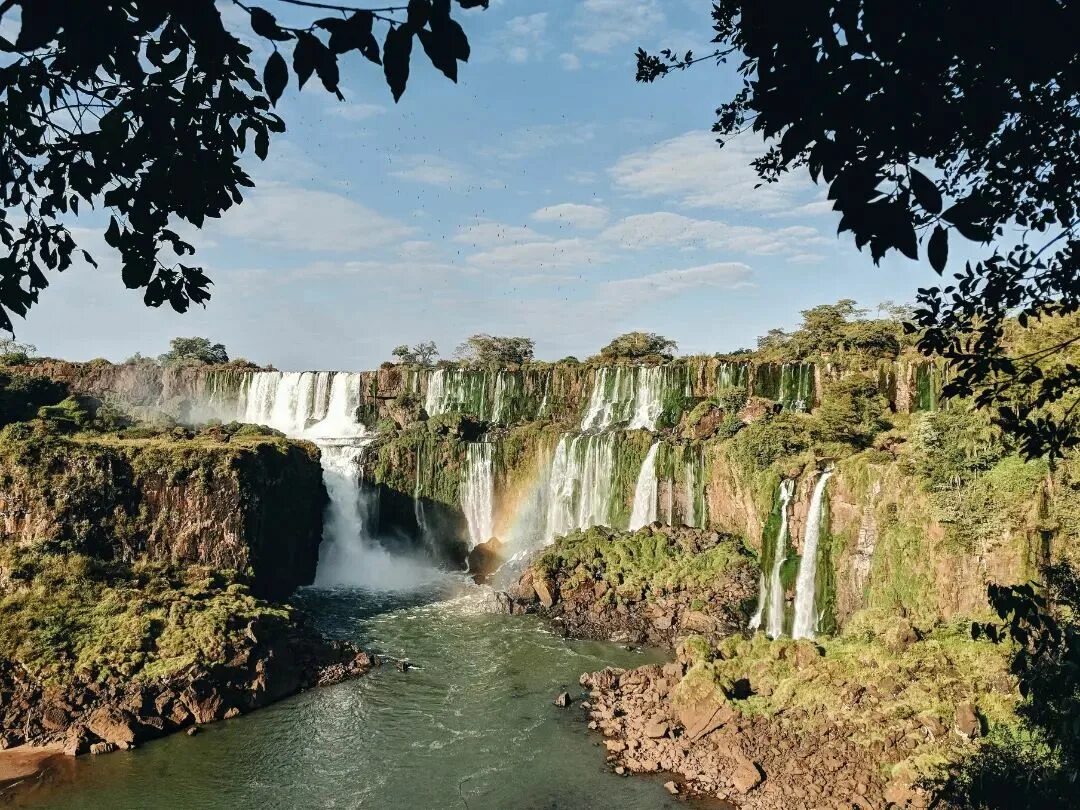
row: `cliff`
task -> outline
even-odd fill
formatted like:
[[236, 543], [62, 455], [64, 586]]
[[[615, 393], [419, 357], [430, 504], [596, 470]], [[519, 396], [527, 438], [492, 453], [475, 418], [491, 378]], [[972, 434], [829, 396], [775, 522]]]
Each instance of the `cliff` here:
[[274, 436], [233, 434], [127, 439], [105, 434], [62, 435], [40, 422], [10, 424], [0, 436], [0, 545], [47, 546], [106, 560], [132, 561], [142, 559], [247, 572], [256, 595], [282, 599], [297, 587], [314, 581], [326, 496], [315, 446]]

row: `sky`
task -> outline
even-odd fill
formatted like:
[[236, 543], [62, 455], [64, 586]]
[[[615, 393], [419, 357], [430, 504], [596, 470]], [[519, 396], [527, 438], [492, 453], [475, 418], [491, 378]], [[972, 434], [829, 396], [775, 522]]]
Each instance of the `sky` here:
[[[203, 335], [226, 345], [231, 355], [286, 370], [376, 368], [398, 344], [434, 340], [445, 357], [471, 333], [531, 336], [539, 359], [590, 356], [617, 334], [632, 330], [656, 331], [677, 341], [681, 353], [707, 353], [749, 347], [772, 327], [794, 328], [802, 309], [848, 297], [872, 308], [882, 301], [906, 302], [936, 278], [925, 265], [889, 257], [878, 268], [842, 234], [822, 190], [800, 175], [761, 189], [748, 161], [763, 147], [751, 132], [719, 147], [710, 131], [716, 107], [741, 86], [735, 65], [703, 64], [650, 86], [634, 83], [635, 48], [709, 51], [710, 3], [705, 0], [494, 0], [489, 10], [456, 11], [474, 48], [456, 86], [434, 70], [417, 47], [407, 93], [395, 106], [379, 69], [352, 53], [342, 60], [344, 104], [312, 80], [299, 92], [293, 83], [278, 107], [289, 129], [273, 141], [267, 162], [244, 158], [257, 185], [244, 202], [198, 232], [182, 228], [214, 283], [210, 303], [183, 314], [143, 307], [141, 292], [124, 289], [117, 262], [91, 219], [74, 232], [100, 263], [97, 270], [81, 264], [55, 275], [25, 322], [16, 322], [16, 338], [36, 345], [39, 353], [76, 360], [161, 354], [172, 336]], [[246, 32], [248, 23], [234, 5], [221, 4], [232, 30]], [[267, 50], [254, 40], [260, 67]]]

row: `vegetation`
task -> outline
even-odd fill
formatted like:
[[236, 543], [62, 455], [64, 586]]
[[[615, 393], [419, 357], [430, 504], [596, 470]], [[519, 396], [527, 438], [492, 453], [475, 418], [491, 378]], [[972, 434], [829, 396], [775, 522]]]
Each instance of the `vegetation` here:
[[464, 362], [487, 366], [504, 366], [510, 364], [518, 365], [531, 361], [534, 356], [534, 342], [531, 338], [490, 336], [486, 334], [478, 334], [470, 337], [456, 349], [456, 354]]
[[739, 567], [751, 565], [751, 559], [738, 539], [708, 532], [646, 527], [633, 533], [613, 530], [605, 527], [594, 527], [559, 538], [536, 562], [534, 569], [552, 578], [559, 572], [566, 572], [570, 577], [564, 588], [571, 589], [587, 581], [604, 581], [616, 592], [637, 597], [671, 591], [717, 588]]
[[391, 353], [399, 363], [424, 367], [432, 367], [439, 354], [436, 344], [432, 341], [418, 343], [411, 347], [403, 344], [394, 348]]
[[37, 350], [34, 345], [27, 343], [21, 343], [11, 338], [0, 338], [0, 366], [20, 365], [27, 363], [32, 356], [36, 354]]
[[76, 675], [86, 680], [149, 680], [172, 675], [194, 664], [206, 666], [222, 661], [251, 622], [283, 626], [293, 620], [292, 608], [270, 605], [252, 596], [247, 584], [233, 572], [146, 562], [110, 562], [78, 554], [50, 552], [39, 547], [28, 549], [0, 546], [0, 568], [7, 572], [5, 588], [0, 589], [0, 657], [21, 662], [33, 678], [61, 685]]
[[225, 364], [230, 361], [225, 346], [220, 343], [212, 343], [209, 339], [201, 337], [178, 338], [171, 339], [169, 351], [161, 355], [158, 359], [163, 363], [193, 361], [208, 364]]
[[636, 360], [646, 358], [652, 358], [670, 360], [673, 352], [678, 348], [675, 341], [655, 333], [635, 331], [618, 336], [600, 350], [600, 358], [604, 360]]
[[982, 251], [985, 259], [964, 263], [950, 283], [921, 290], [912, 323], [921, 351], [948, 359], [953, 372], [944, 389], [947, 397], [973, 396], [1005, 430], [1018, 436], [1025, 456], [1057, 455], [1080, 443], [1080, 409], [1046, 410], [1080, 389], [1080, 364], [1054, 365], [1055, 355], [1080, 343], [1076, 321], [1054, 343], [1035, 353], [1014, 352], [1007, 339], [1008, 323], [1018, 312], [1020, 325], [1080, 312], [1080, 228], [1075, 202], [1080, 193], [1080, 171], [1073, 156], [1080, 151], [1080, 81], [1075, 66], [1075, 45], [1067, 34], [1080, 20], [1075, 3], [1051, 2], [1028, 5], [1020, 16], [1005, 2], [984, 3], [976, 20], [963, 3], [924, 3], [901, 15], [885, 3], [868, 6], [858, 0], [830, 0], [800, 5], [794, 14], [777, 14], [753, 0], [719, 0], [712, 10], [717, 50], [703, 59], [666, 50], [655, 56], [639, 49], [637, 79], [648, 82], [698, 63], [741, 54], [739, 71], [746, 80], [718, 109], [714, 130], [722, 140], [750, 129], [764, 140], [753, 166], [765, 183], [797, 170], [827, 185], [841, 232], [850, 232], [858, 248], [868, 247], [875, 264], [891, 250], [917, 261], [921, 252], [939, 275], [948, 267], [950, 241], [968, 240], [962, 252]]
[[[801, 312], [802, 322], [799, 328], [792, 332], [774, 328], [758, 339], [759, 354], [765, 359], [782, 362], [818, 358], [831, 358], [838, 353], [846, 355], [846, 361], [861, 361], [864, 368], [870, 362], [882, 359], [895, 359], [911, 341], [904, 334], [903, 323], [894, 317], [866, 319], [867, 311], [858, 307], [852, 299], [842, 299], [834, 304], [821, 305]], [[887, 311], [895, 313], [895, 309], [890, 307]]]
[[[93, 264], [95, 260], [77, 244], [72, 224], [82, 209], [109, 212], [105, 241], [120, 253], [124, 285], [143, 290], [145, 304], [156, 307], [167, 301], [177, 312], [208, 301], [210, 280], [201, 269], [182, 262], [195, 249], [173, 229], [177, 218], [198, 228], [243, 200], [243, 190], [255, 185], [239, 163], [250, 147], [261, 160], [268, 156], [270, 135], [285, 131], [285, 121], [271, 110], [289, 83], [288, 51], [299, 88], [313, 76], [342, 102], [338, 58], [353, 51], [381, 67], [396, 101], [406, 88], [414, 39], [437, 70], [456, 82], [458, 63], [469, 59], [470, 46], [460, 24], [451, 17], [451, 0], [410, 0], [407, 6], [370, 10], [340, 7], [341, 15], [319, 17], [295, 27], [281, 23], [269, 9], [236, 1], [249, 15], [243, 31], [230, 31], [214, 0], [163, 3], [158, 0], [81, 0], [75, 3], [11, 0], [0, 5], [0, 20], [8, 24], [17, 15], [16, 41], [0, 40], [7, 59], [0, 81], [0, 98], [6, 112], [0, 125], [0, 139], [5, 144], [4, 208], [20, 215], [0, 218], [0, 239], [9, 251], [0, 261], [0, 328], [12, 331], [10, 312], [23, 317], [49, 282], [45, 270], [64, 271], [78, 254]], [[262, 70], [252, 63], [253, 50], [240, 40], [254, 35], [271, 50]], [[269, 0], [272, 9], [299, 13], [321, 5], [293, 0]], [[489, 0], [456, 0], [460, 8], [486, 7]], [[182, 261], [161, 256], [166, 247]], [[386, 33], [381, 52], [375, 33]]]

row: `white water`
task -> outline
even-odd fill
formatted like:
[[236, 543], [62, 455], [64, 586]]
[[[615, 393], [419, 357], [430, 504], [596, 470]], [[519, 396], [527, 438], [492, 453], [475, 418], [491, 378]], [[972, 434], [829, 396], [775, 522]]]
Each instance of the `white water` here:
[[627, 429], [645, 429], [653, 431], [662, 412], [662, 400], [664, 377], [664, 370], [661, 366], [601, 367], [596, 373], [588, 405], [580, 427], [583, 431], [606, 430], [626, 422]]
[[632, 512], [629, 525], [629, 530], [633, 531], [653, 522], [657, 519], [658, 481], [656, 471], [656, 458], [659, 442], [654, 442], [647, 453], [638, 476], [636, 485]]
[[494, 491], [493, 446], [490, 442], [475, 442], [468, 445], [460, 490], [461, 505], [468, 524], [470, 549], [491, 539], [494, 535]]
[[749, 624], [751, 629], [756, 629], [761, 626], [763, 615], [766, 621], [766, 632], [769, 637], [776, 638], [783, 634], [784, 614], [784, 597], [781, 576], [782, 567], [786, 559], [786, 551], [789, 535], [789, 507], [794, 491], [794, 480], [784, 480], [780, 487], [780, 504], [781, 520], [774, 546], [773, 565], [767, 581], [763, 571], [761, 576], [759, 600], [757, 609]]
[[376, 505], [375, 492], [363, 486], [361, 461], [371, 440], [364, 425], [357, 420], [362, 375], [339, 372], [258, 372], [251, 375], [238, 401], [237, 416], [241, 421], [269, 426], [294, 437], [310, 439], [319, 447], [324, 480], [329, 498], [324, 524], [324, 534], [316, 576], [316, 584], [361, 586], [379, 590], [393, 590], [410, 587], [433, 576], [433, 569], [419, 561], [388, 553], [372, 536]]
[[817, 482], [810, 503], [802, 556], [796, 582], [795, 613], [792, 638], [813, 638], [818, 624], [818, 617], [815, 607], [816, 578], [818, 550], [823, 512], [823, 500], [827, 482], [832, 474], [832, 470], [825, 470]]
[[545, 541], [549, 542], [556, 537], [577, 529], [610, 524], [610, 508], [614, 470], [614, 433], [572, 436], [567, 434], [561, 438], [553, 456], [550, 469]]

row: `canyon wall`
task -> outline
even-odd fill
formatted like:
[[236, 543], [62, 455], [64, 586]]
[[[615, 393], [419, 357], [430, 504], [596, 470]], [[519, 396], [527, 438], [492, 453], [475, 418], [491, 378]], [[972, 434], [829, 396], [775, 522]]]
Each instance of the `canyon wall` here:
[[15, 424], [0, 433], [0, 542], [26, 546], [42, 544], [103, 559], [132, 561], [138, 558], [251, 573], [253, 590], [262, 597], [283, 598], [299, 586], [313, 582], [322, 530], [322, 514], [326, 499], [315, 446], [264, 436], [128, 439], [47, 435], [29, 425]]

